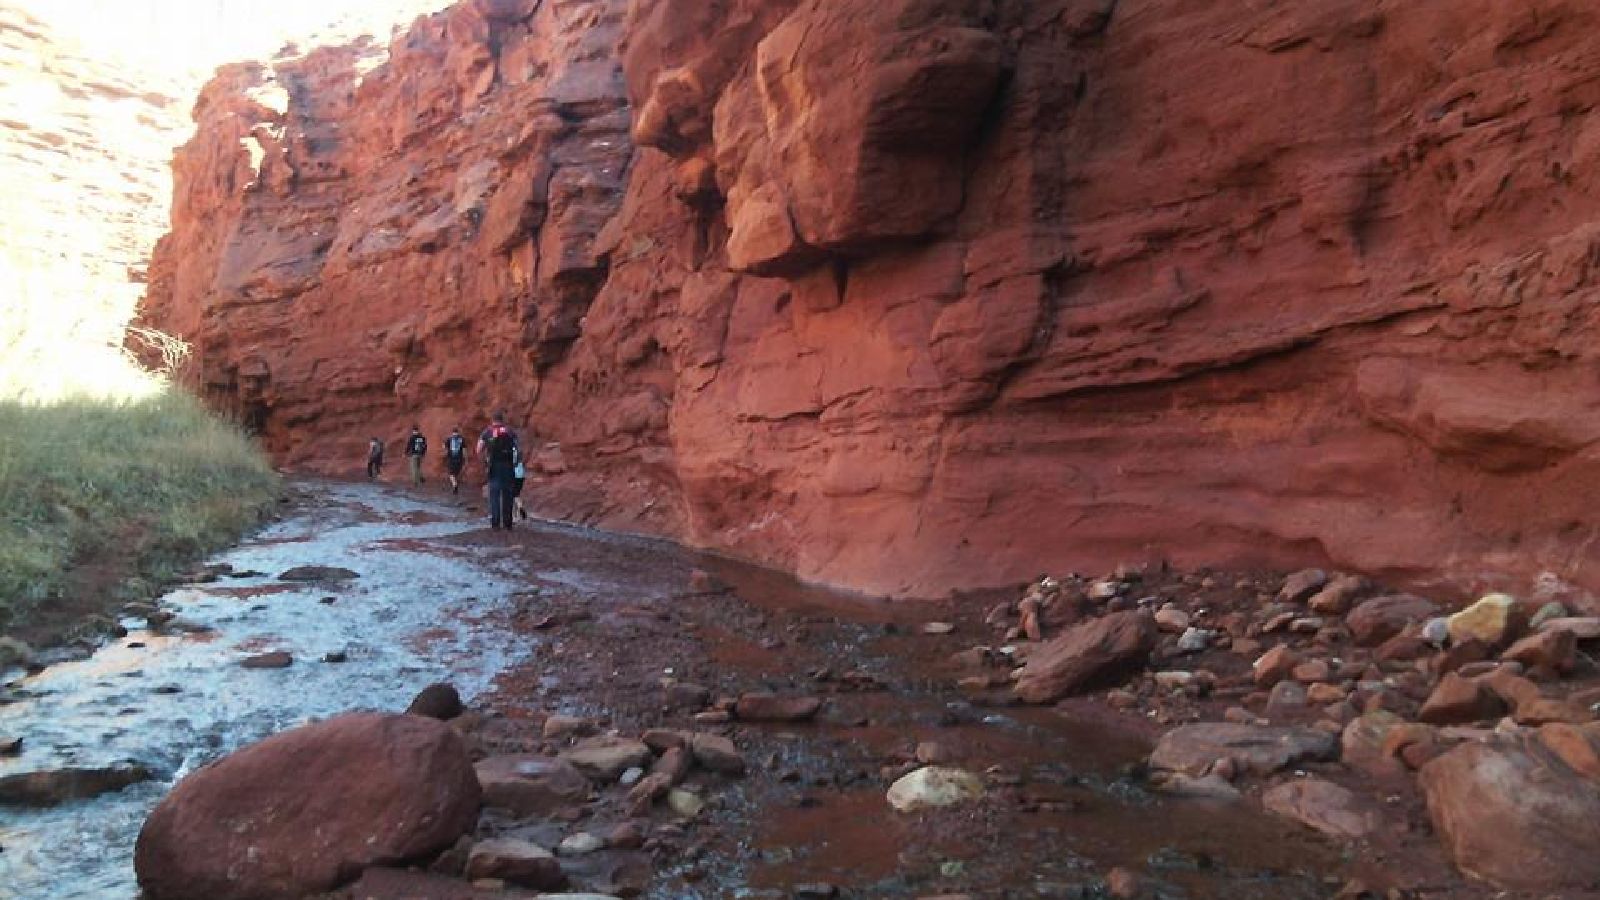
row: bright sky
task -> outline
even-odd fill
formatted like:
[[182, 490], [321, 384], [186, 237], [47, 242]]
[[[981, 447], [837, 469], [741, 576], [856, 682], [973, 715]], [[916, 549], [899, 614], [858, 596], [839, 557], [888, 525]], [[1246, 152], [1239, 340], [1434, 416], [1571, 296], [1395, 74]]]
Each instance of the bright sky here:
[[416, 15], [449, 6], [451, 0], [0, 0], [19, 6], [94, 53], [164, 77], [188, 80], [209, 74], [217, 65], [236, 60], [271, 56], [288, 40], [299, 40], [338, 23], [346, 37], [369, 32], [385, 43], [394, 24], [408, 24]]

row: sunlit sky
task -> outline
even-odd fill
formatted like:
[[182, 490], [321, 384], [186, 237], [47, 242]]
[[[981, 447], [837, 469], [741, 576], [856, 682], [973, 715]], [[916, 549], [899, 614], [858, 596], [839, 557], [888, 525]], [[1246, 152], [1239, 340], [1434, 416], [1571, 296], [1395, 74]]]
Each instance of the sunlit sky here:
[[336, 23], [347, 37], [366, 32], [386, 41], [393, 25], [409, 23], [416, 15], [450, 5], [450, 0], [0, 0], [22, 8], [95, 54], [159, 77], [189, 81], [209, 74], [219, 64], [240, 59], [270, 57], [288, 40], [301, 40]]

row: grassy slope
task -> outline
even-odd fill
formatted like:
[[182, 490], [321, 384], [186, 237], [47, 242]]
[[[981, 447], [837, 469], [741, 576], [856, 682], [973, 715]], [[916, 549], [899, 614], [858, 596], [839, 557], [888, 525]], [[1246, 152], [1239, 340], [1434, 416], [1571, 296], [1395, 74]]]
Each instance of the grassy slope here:
[[[119, 399], [73, 397], [43, 404], [0, 399], [0, 633], [16, 631], [31, 621], [50, 617], [53, 607], [69, 607], [83, 614], [112, 607], [140, 584], [170, 579], [203, 554], [229, 544], [260, 518], [279, 492], [279, 481], [257, 449], [237, 428], [208, 414], [197, 401], [177, 388], [163, 387], [150, 394]], [[94, 570], [96, 578], [80, 577], [84, 570]], [[100, 596], [73, 596], [90, 591]]]

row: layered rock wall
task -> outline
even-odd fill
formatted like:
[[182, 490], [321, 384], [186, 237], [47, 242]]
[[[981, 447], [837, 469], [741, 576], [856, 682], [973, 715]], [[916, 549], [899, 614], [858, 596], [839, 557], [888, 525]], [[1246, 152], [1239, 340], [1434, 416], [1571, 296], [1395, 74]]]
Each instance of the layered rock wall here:
[[540, 502], [567, 518], [672, 535], [843, 585], [913, 595], [1021, 579], [1046, 570], [1163, 556], [1180, 564], [1326, 563], [1456, 588], [1523, 587], [1539, 573], [1595, 588], [1600, 419], [1594, 320], [1600, 273], [1600, 11], [1582, 0], [1335, 0], [1210, 3], [1169, 0], [505, 0], [464, 3], [419, 22], [387, 48], [367, 43], [223, 70], [195, 104], [199, 135], [178, 154], [173, 232], [159, 246], [144, 318], [196, 341], [196, 379], [215, 403], [245, 416], [289, 464], [351, 471], [370, 432], [396, 436], [414, 419], [434, 434], [503, 405], [547, 440]]

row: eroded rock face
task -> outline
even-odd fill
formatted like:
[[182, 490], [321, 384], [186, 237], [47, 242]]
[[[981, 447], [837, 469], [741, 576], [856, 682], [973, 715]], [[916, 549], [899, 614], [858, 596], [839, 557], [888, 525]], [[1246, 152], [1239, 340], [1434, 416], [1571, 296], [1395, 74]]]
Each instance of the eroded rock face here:
[[239, 900], [320, 893], [356, 878], [365, 867], [409, 861], [447, 848], [475, 825], [481, 791], [464, 743], [447, 724], [420, 716], [349, 714], [286, 732], [239, 751], [188, 776], [150, 813], [136, 843], [135, 866], [141, 888], [154, 900]]
[[1591, 220], [1600, 149], [1591, 71], [1600, 61], [1600, 10], [1574, 0], [1401, 4], [1362, 0], [1263, 5], [981, 0], [569, 0], [559, 3], [465, 3], [420, 21], [387, 48], [364, 44], [223, 70], [195, 105], [200, 131], [177, 157], [174, 228], [157, 253], [145, 318], [197, 342], [195, 378], [212, 400], [257, 426], [283, 461], [318, 470], [352, 470], [371, 432], [399, 436], [414, 419], [435, 435], [503, 406], [561, 447], [534, 460], [549, 481], [530, 493], [550, 514], [681, 537], [839, 584], [892, 593], [933, 593], [1158, 551], [1181, 564], [1337, 565], [1419, 582], [1552, 572], [1584, 588], [1600, 585], [1584, 527], [1599, 467], [1592, 370], [1600, 230]]

